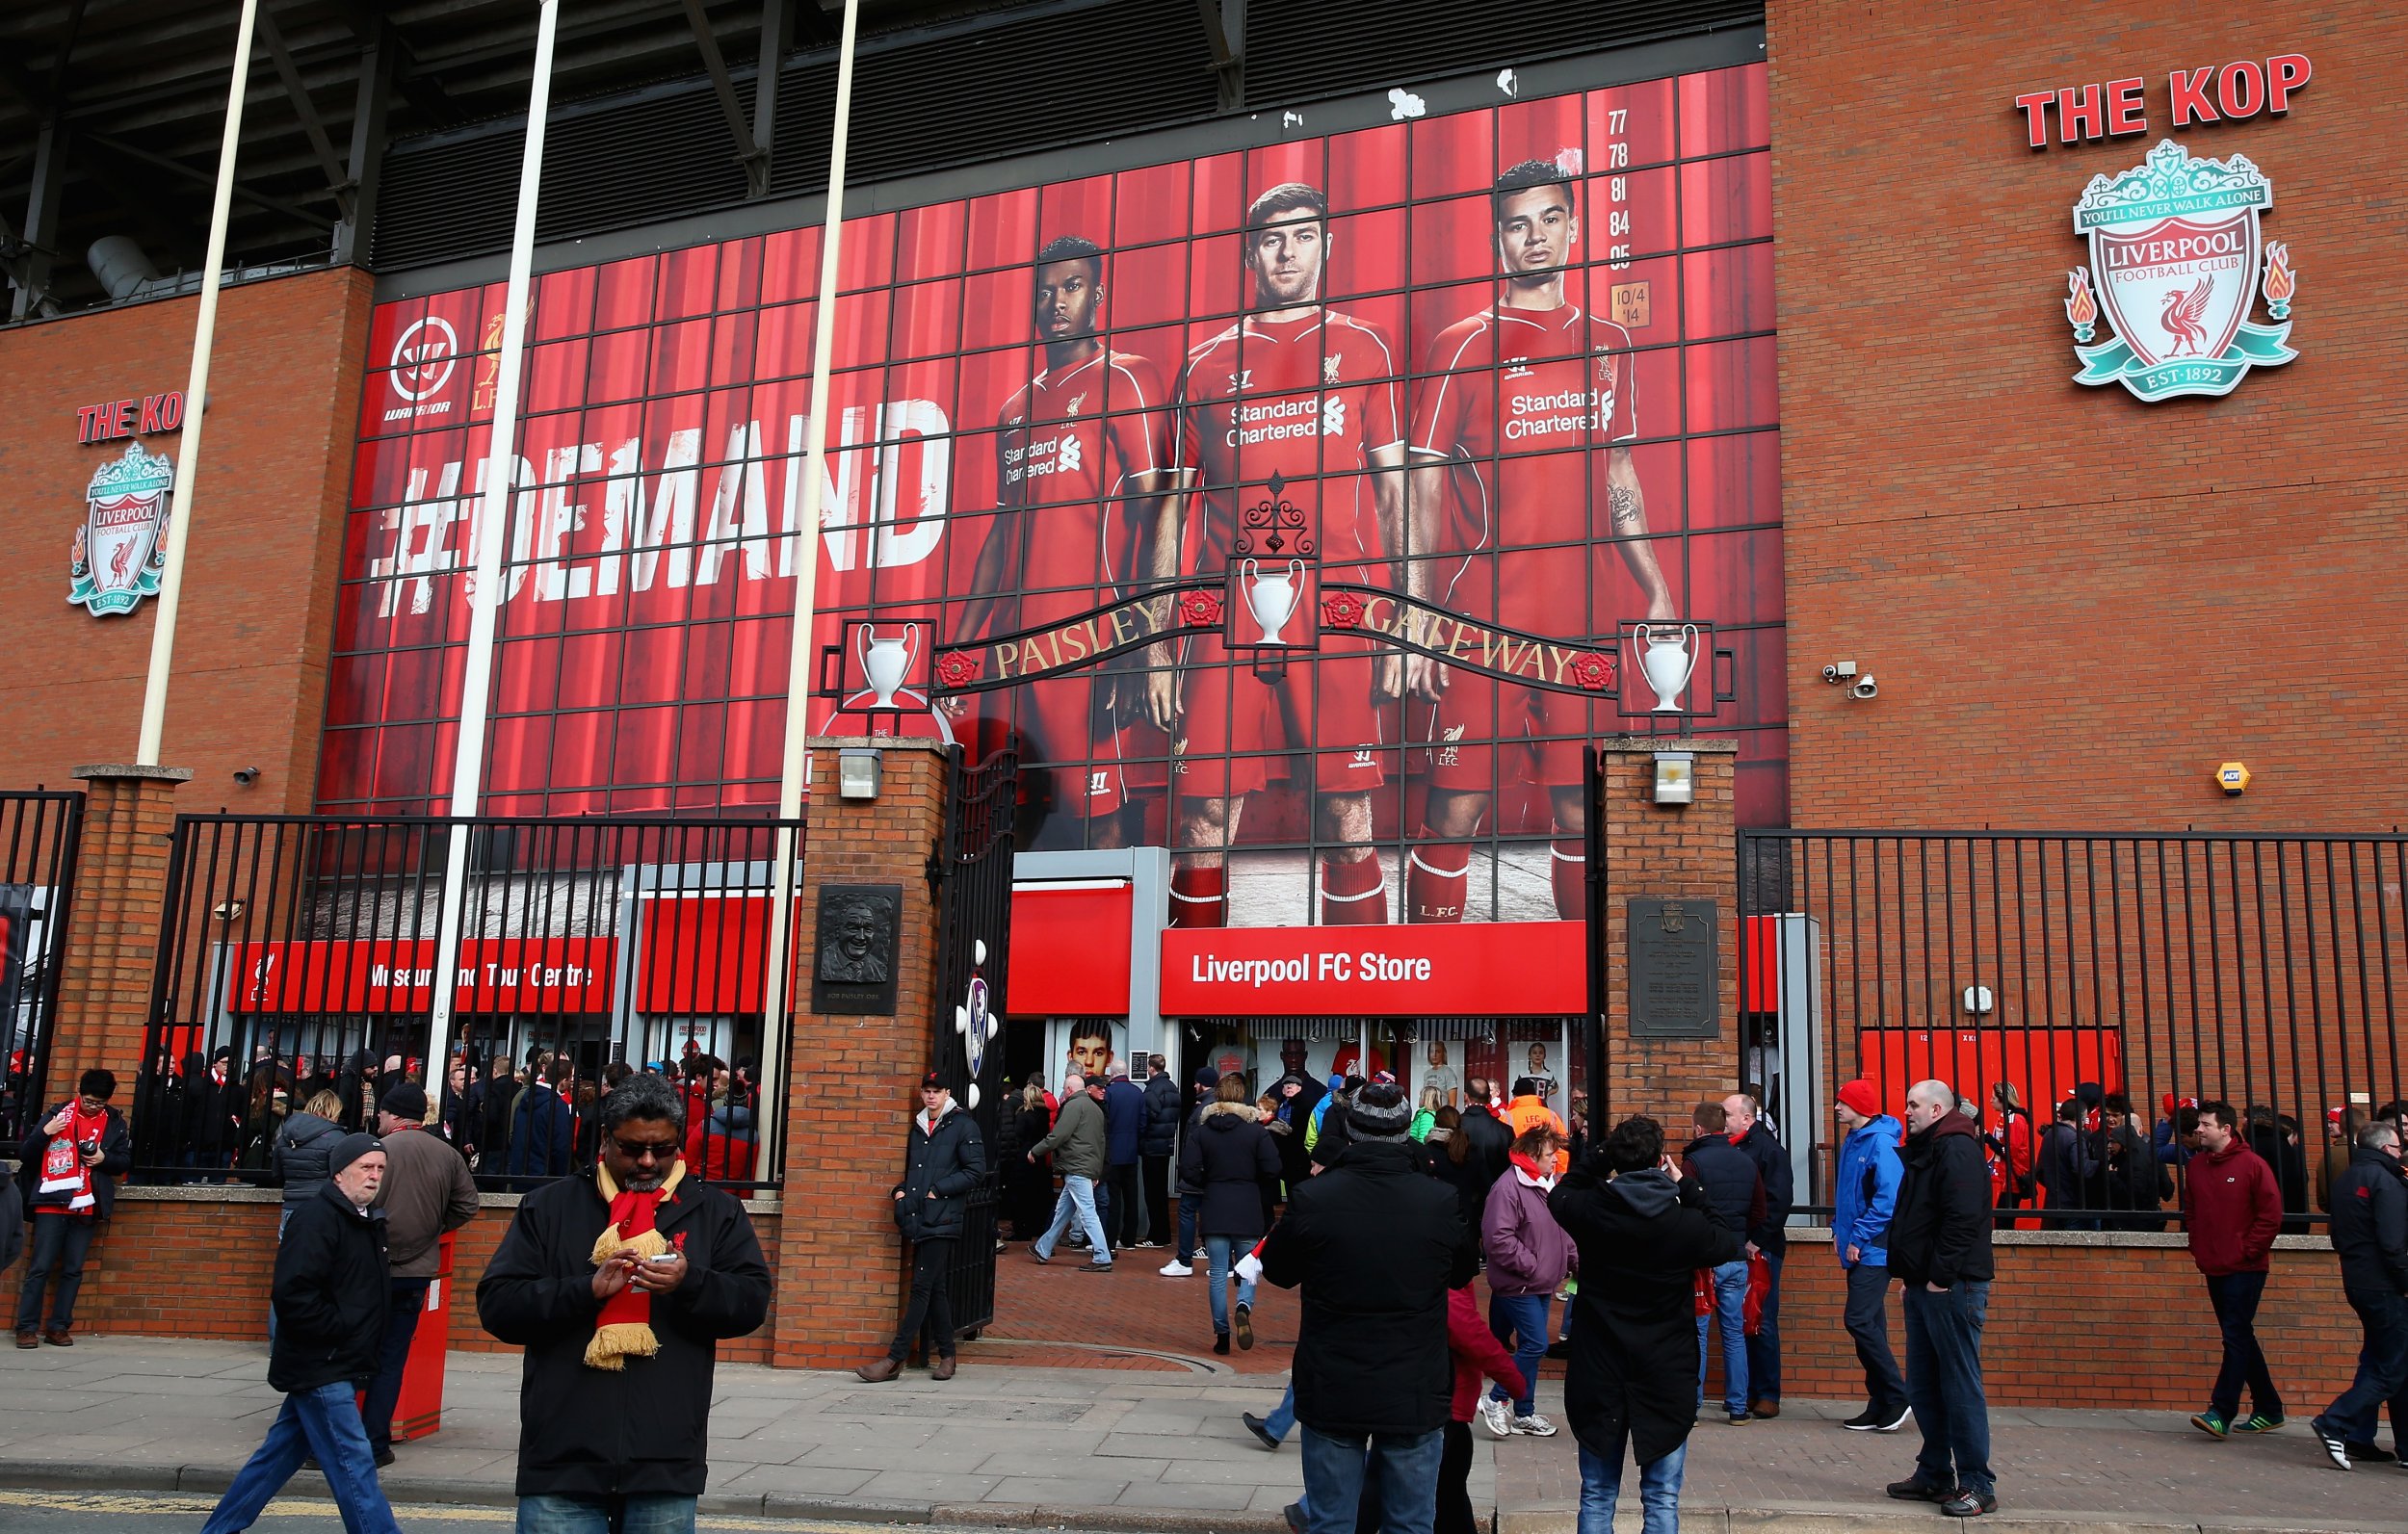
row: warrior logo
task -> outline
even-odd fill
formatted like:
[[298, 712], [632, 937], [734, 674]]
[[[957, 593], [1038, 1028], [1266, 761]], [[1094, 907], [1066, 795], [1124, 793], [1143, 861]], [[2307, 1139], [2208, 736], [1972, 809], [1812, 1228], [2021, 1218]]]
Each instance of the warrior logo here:
[[458, 360], [458, 336], [448, 322], [438, 317], [429, 316], [410, 325], [397, 341], [391, 359], [390, 387], [404, 401], [418, 402], [439, 391], [449, 379]]
[[166, 562], [166, 538], [174, 468], [169, 457], [148, 454], [138, 444], [130, 444], [121, 457], [104, 463], [88, 485], [86, 523], [76, 533], [71, 552], [69, 603], [85, 605], [95, 617], [130, 613], [144, 597], [157, 594]]
[[[2141, 401], [2230, 393], [2253, 366], [2279, 366], [2297, 355], [2287, 344], [2289, 306], [2297, 285], [2282, 244], [2261, 247], [2260, 217], [2272, 203], [2271, 185], [2247, 158], [2195, 159], [2179, 143], [2167, 139], [2129, 172], [2094, 176], [2073, 211], [2076, 234], [2088, 240], [2091, 265], [2069, 272], [2065, 309], [2083, 367], [2075, 381], [2094, 386], [2118, 380]], [[2275, 325], [2250, 324], [2249, 313], [2257, 291], [2263, 291]], [[2104, 344], [2088, 345], [2103, 311], [2115, 335]]]

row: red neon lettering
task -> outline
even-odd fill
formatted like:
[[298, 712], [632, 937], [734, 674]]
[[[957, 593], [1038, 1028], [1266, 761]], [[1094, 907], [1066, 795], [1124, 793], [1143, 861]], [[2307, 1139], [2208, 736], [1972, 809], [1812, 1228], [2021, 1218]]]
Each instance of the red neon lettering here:
[[2288, 94], [2309, 84], [2313, 76], [2313, 68], [2309, 58], [2301, 53], [2272, 57], [2265, 63], [2270, 81], [2266, 110], [2271, 114], [2279, 115], [2288, 112]]
[[2173, 70], [2168, 77], [2172, 105], [2172, 124], [2179, 129], [2194, 121], [2211, 122], [2221, 120], [2208, 94], [2208, 84], [2214, 72], [2212, 65], [2194, 71]]
[[2104, 107], [2099, 85], [2091, 83], [2078, 92], [2071, 89], [2061, 90], [2057, 96], [2060, 143], [2071, 143], [2079, 141], [2099, 139], [2104, 136]]
[[2014, 106], [2026, 116], [2028, 146], [2035, 149], [2045, 148], [2047, 144], [2047, 111], [2055, 98], [2054, 91], [2027, 92], [2014, 98]]
[[2225, 65], [2218, 78], [2218, 94], [2223, 113], [2229, 118], [2238, 119], [2256, 115], [2264, 108], [2265, 101], [2265, 80], [2261, 66], [2253, 61], [2238, 61]]
[[2137, 77], [2111, 81], [2106, 85], [2107, 136], [2119, 136], [2145, 132], [2143, 91], [2143, 81]]

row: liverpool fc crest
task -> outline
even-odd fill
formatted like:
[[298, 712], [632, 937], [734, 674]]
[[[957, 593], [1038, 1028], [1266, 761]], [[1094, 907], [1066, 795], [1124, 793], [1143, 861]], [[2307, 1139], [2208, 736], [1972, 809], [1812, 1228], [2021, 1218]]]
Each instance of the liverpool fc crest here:
[[174, 468], [170, 458], [147, 453], [138, 443], [129, 445], [121, 457], [103, 463], [87, 487], [87, 520], [75, 535], [70, 561], [70, 603], [85, 605], [95, 616], [129, 613], [144, 597], [157, 594], [166, 562], [166, 535]]
[[[2261, 245], [2260, 217], [2272, 206], [2271, 185], [2247, 158], [2194, 159], [2181, 143], [2166, 139], [2131, 171], [2094, 176], [2073, 210], [2076, 234], [2088, 242], [2091, 265], [2069, 272], [2065, 310], [2082, 367], [2075, 381], [2095, 386], [2118, 380], [2140, 400], [2152, 402], [2179, 395], [2227, 395], [2252, 367], [2286, 364], [2297, 354], [2288, 345], [2290, 305], [2297, 286], [2284, 244]], [[2250, 322], [2253, 299], [2262, 291], [2274, 325]], [[2089, 346], [2102, 314], [2112, 325], [2113, 339]]]

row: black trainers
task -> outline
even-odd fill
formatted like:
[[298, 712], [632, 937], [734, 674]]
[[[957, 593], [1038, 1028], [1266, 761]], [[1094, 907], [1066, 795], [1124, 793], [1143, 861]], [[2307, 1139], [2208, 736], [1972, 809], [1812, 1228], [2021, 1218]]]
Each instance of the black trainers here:
[[2330, 1429], [2321, 1417], [2310, 1420], [2312, 1432], [2336, 1468], [2344, 1471], [2353, 1469], [2345, 1440]]
[[1905, 1480], [1889, 1484], [1886, 1489], [1887, 1495], [1894, 1499], [1944, 1503], [1957, 1495], [1958, 1489], [1952, 1486], [1939, 1486], [1917, 1477], [1911, 1477]]
[[2374, 1443], [2349, 1441], [2345, 1443], [2345, 1450], [2354, 1464], [2361, 1463], [2392, 1464], [2396, 1462], [2396, 1457], [2392, 1451]]
[[1862, 1432], [1878, 1430], [1882, 1422], [1882, 1415], [1870, 1405], [1865, 1411], [1840, 1423], [1844, 1429]]
[[1940, 1503], [1940, 1512], [1945, 1516], [1955, 1518], [1969, 1518], [1982, 1516], [1995, 1512], [1998, 1504], [1994, 1494], [1976, 1491], [1970, 1488], [1959, 1488], [1952, 1495]]

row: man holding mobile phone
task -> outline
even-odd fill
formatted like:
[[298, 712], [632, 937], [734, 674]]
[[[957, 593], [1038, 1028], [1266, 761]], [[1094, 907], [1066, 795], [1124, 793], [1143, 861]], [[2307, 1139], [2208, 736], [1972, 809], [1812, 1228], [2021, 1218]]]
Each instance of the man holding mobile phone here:
[[524, 1348], [518, 1467], [519, 1528], [543, 1534], [602, 1534], [618, 1529], [691, 1534], [707, 1472], [707, 1432], [718, 1341], [755, 1332], [767, 1317], [772, 1283], [756, 1235], [739, 1199], [691, 1177], [683, 1161], [688, 1099], [663, 1078], [646, 1073], [632, 1077], [601, 1101], [599, 1167], [547, 1184], [527, 1196], [477, 1288], [479, 1318], [492, 1337]]

